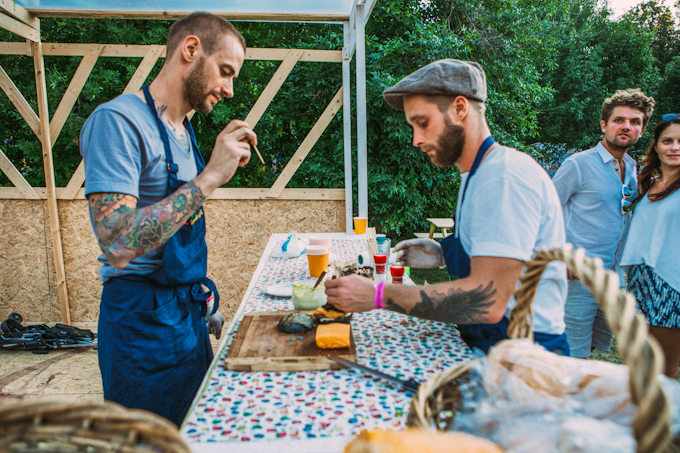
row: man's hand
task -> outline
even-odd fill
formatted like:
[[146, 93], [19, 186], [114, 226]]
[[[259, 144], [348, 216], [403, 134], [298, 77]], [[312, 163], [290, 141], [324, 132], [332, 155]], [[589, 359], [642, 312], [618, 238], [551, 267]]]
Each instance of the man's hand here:
[[393, 248], [396, 255], [396, 260], [406, 266], [417, 268], [433, 268], [445, 265], [442, 250], [440, 244], [431, 239], [425, 238], [420, 238], [416, 239], [412, 239], [400, 242]]
[[213, 190], [227, 183], [234, 175], [237, 169], [246, 165], [249, 161], [251, 156], [250, 145], [257, 145], [257, 136], [246, 122], [238, 120], [232, 120], [218, 135], [209, 161], [204, 171], [195, 179], [198, 185], [206, 196], [210, 195]]
[[208, 324], [209, 334], [213, 334], [216, 338], [216, 339], [220, 339], [221, 335], [222, 327], [223, 329], [224, 320], [221, 314], [217, 311], [211, 315], [207, 315], [205, 318]]
[[572, 273], [568, 268], [567, 270], [567, 279], [570, 280], [578, 280], [578, 279], [574, 273]]
[[350, 275], [345, 277], [328, 280], [324, 282], [328, 303], [338, 309], [347, 312], [365, 312], [373, 309], [375, 293], [373, 281], [366, 278], [355, 275]]

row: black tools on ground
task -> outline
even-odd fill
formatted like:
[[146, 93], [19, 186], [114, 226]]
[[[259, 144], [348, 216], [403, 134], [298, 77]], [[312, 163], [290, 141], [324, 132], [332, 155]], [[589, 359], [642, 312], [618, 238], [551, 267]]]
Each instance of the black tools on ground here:
[[96, 346], [95, 335], [92, 331], [58, 323], [52, 327], [45, 324], [23, 326], [23, 316], [17, 313], [11, 313], [8, 318], [0, 324], [0, 350], [30, 350], [36, 353], [44, 353], [53, 349]]

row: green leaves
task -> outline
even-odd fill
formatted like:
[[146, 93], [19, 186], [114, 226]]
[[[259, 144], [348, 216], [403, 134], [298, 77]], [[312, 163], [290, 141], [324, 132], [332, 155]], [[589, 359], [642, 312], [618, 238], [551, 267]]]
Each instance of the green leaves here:
[[[639, 87], [657, 99], [657, 113], [676, 111], [680, 101], [680, 48], [678, 30], [667, 7], [655, 0], [644, 3], [616, 21], [593, 0], [574, 2], [551, 0], [379, 0], [366, 27], [366, 51], [369, 213], [372, 225], [397, 240], [428, 229], [427, 217], [449, 217], [455, 212], [460, 176], [455, 168], [439, 169], [431, 164], [428, 157], [412, 146], [412, 134], [403, 114], [392, 109], [383, 101], [382, 92], [416, 69], [438, 59], [455, 58], [480, 62], [486, 71], [488, 84], [487, 119], [497, 141], [529, 153], [546, 164], [558, 165], [565, 151], [592, 147], [600, 138], [600, 107], [604, 99], [620, 88]], [[342, 84], [341, 64], [299, 62], [255, 127], [265, 166], [256, 159], [236, 173], [228, 187], [271, 187]], [[65, 186], [79, 162], [78, 137], [85, 120], [96, 107], [121, 93], [141, 59], [102, 57], [98, 61], [53, 149], [57, 186]], [[40, 23], [43, 42], [98, 42], [128, 44], [164, 44], [171, 21], [44, 18]], [[217, 104], [211, 115], [196, 114], [192, 120], [203, 155], [208, 159], [217, 135], [231, 119], [245, 119], [281, 62], [246, 60], [235, 85], [235, 97]], [[343, 32], [340, 25], [240, 22], [236, 24], [250, 47], [278, 47], [342, 50]], [[320, 188], [344, 188], [343, 112], [341, 108], [287, 187]], [[0, 95], [0, 106], [6, 114], [0, 117], [0, 142], [4, 151], [32, 185], [44, 185], [41, 144], [7, 98]], [[80, 62], [80, 57], [45, 57], [50, 112], [52, 116]], [[0, 63], [37, 113], [32, 57], [0, 56]], [[0, 32], [1, 40], [22, 41], [8, 32]], [[648, 143], [648, 133], [634, 150], [641, 153]], [[352, 100], [352, 128], [356, 128], [356, 105]], [[163, 65], [160, 60], [147, 80], [152, 80]], [[352, 174], [356, 188], [357, 163], [354, 157]], [[356, 132], [351, 145], [356, 156]], [[3, 174], [0, 184], [10, 184]]]

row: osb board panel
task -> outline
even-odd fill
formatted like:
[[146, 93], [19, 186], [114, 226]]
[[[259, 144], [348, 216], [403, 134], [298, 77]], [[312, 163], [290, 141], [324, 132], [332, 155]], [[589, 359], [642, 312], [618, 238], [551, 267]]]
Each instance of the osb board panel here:
[[221, 300], [220, 312], [226, 320], [231, 320], [243, 297], [271, 234], [288, 232], [294, 230], [300, 233], [318, 233], [345, 232], [345, 210], [344, 201], [285, 200], [208, 200], [205, 206], [206, 218], [208, 227], [207, 240], [209, 254], [208, 275], [216, 284], [220, 292]]
[[99, 306], [102, 289], [102, 285], [99, 280], [100, 276], [98, 272], [100, 265], [97, 258], [101, 253], [94, 234], [91, 228], [87, 200], [58, 201], [65, 268], [71, 320], [81, 322], [92, 322], [97, 321], [99, 313]]
[[[345, 226], [344, 201], [276, 200], [209, 200], [205, 207], [208, 224], [209, 274], [220, 290], [222, 301], [220, 311], [227, 322], [232, 318], [243, 296], [271, 234], [288, 232], [294, 229], [301, 233], [326, 232], [343, 232]], [[0, 320], [5, 319], [11, 311], [19, 311], [26, 320], [40, 322], [61, 321], [47, 207], [44, 201], [0, 200], [0, 276]], [[62, 201], [58, 202], [67, 287], [72, 322], [97, 322], [102, 285], [99, 281], [97, 257], [100, 253], [90, 225], [86, 200]]]
[[[0, 320], [5, 320], [11, 311], [21, 313], [27, 321], [49, 321], [60, 317], [56, 292], [52, 250], [46, 202], [41, 200], [0, 200]], [[56, 311], [50, 304], [55, 301]]]

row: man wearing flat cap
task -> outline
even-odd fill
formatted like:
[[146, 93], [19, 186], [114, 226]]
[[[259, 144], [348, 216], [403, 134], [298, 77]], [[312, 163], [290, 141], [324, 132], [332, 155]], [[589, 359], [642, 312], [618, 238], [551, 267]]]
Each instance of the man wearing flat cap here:
[[[426, 319], [457, 324], [463, 338], [469, 345], [485, 352], [498, 341], [507, 338], [508, 316], [515, 303], [513, 295], [525, 262], [533, 257], [533, 250], [565, 246], [565, 234], [561, 205], [553, 184], [544, 169], [528, 155], [496, 143], [492, 137], [485, 118], [486, 80], [484, 71], [478, 63], [449, 59], [432, 63], [414, 72], [382, 94], [390, 106], [405, 112], [406, 119], [413, 129], [413, 144], [427, 154], [434, 165], [441, 167], [456, 165], [462, 173], [453, 233], [439, 243], [430, 239], [414, 239], [401, 242], [394, 248], [403, 264], [417, 268], [447, 267], [451, 281], [425, 287], [393, 286], [353, 275], [325, 282], [329, 303], [343, 311], [361, 312], [382, 308]], [[564, 311], [567, 284], [565, 264], [554, 262], [547, 266], [538, 287], [533, 307], [534, 340], [552, 351], [568, 356], [570, 350], [565, 336]]]

